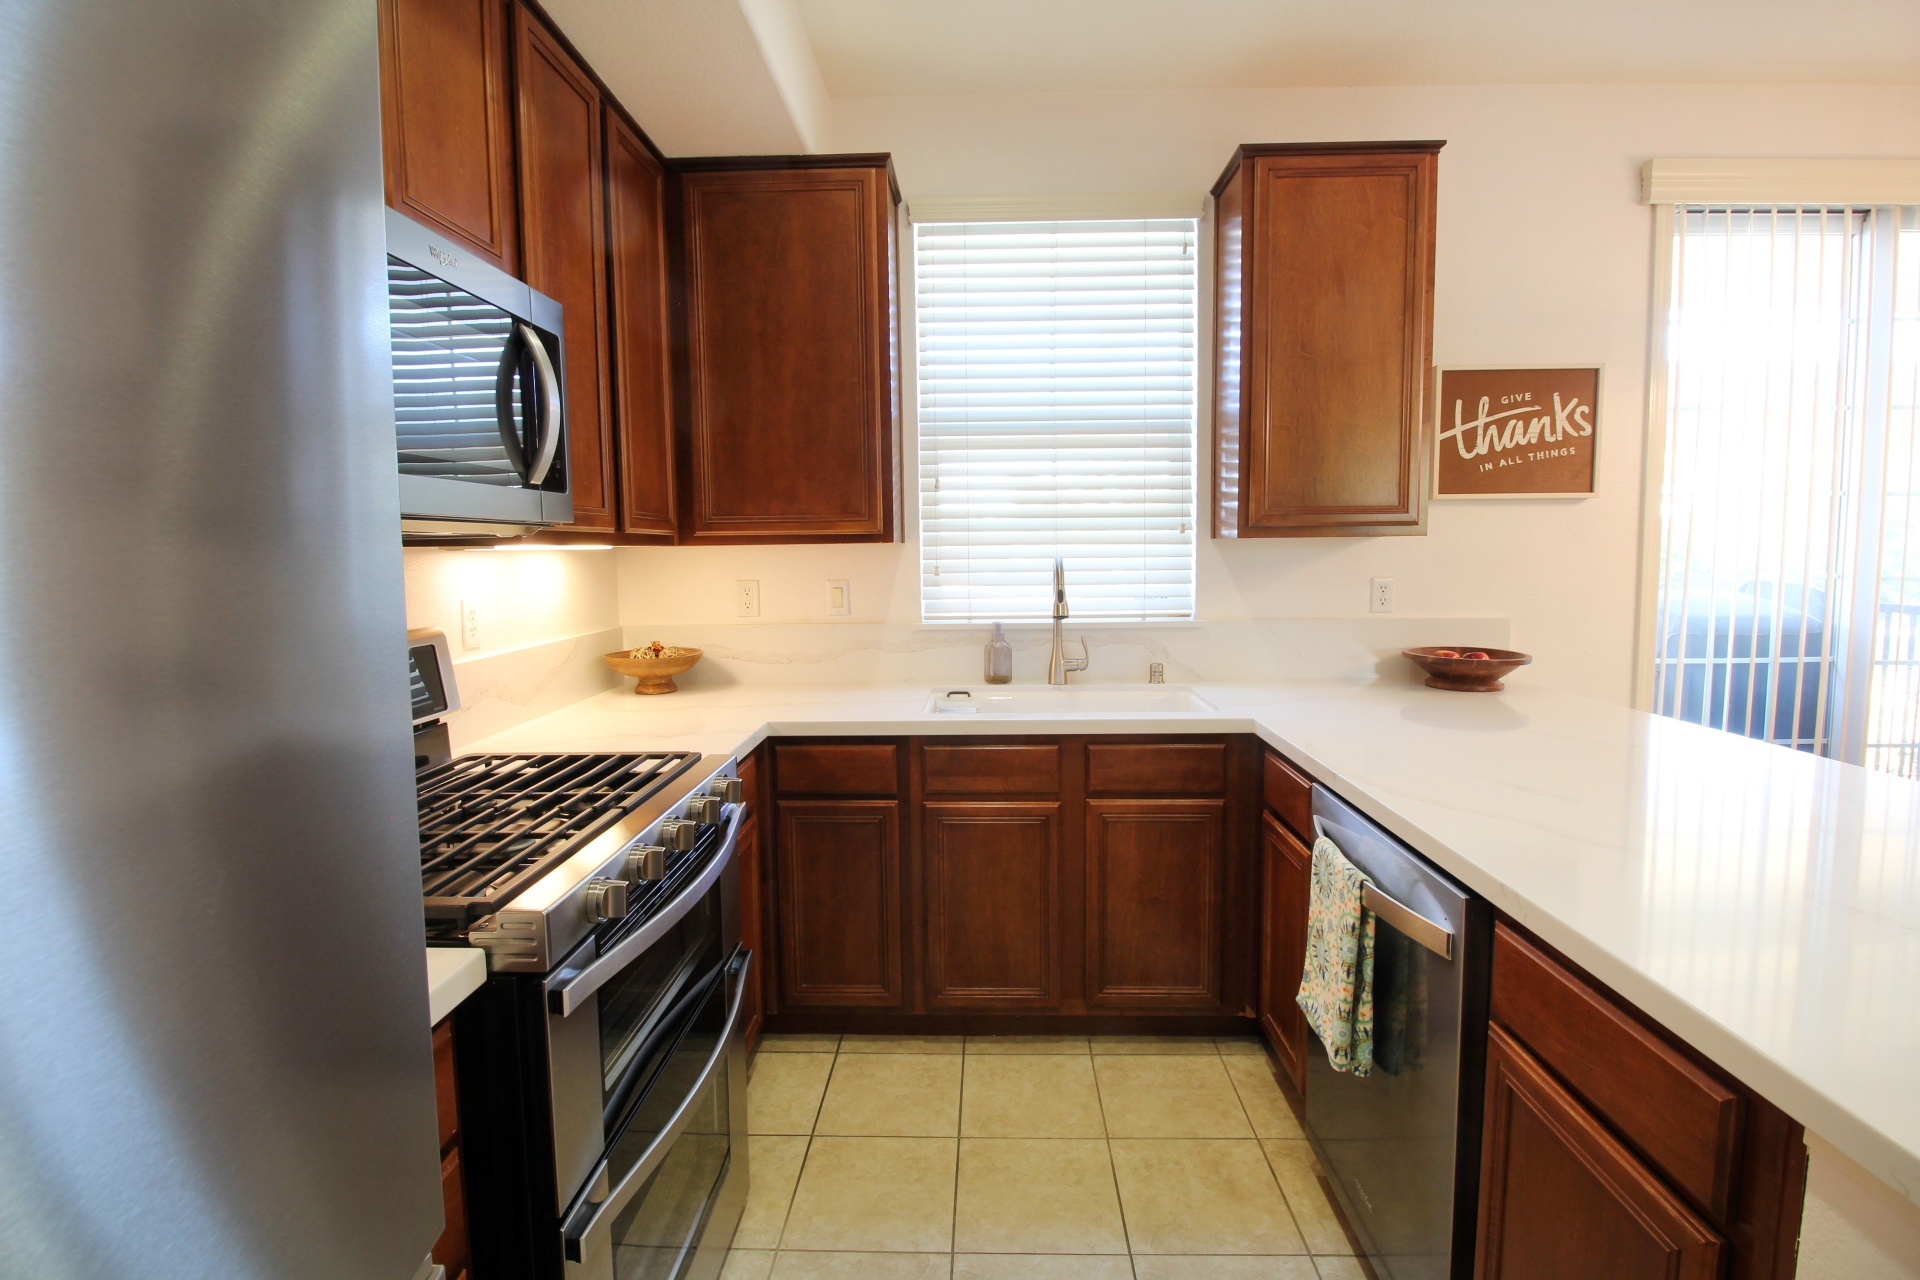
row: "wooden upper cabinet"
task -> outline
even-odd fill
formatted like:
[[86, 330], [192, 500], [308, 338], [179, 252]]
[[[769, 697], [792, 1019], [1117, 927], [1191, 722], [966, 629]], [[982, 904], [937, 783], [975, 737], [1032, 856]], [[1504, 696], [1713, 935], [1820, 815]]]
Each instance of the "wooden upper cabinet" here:
[[746, 543], [892, 541], [897, 527], [896, 186], [885, 156], [676, 161], [686, 352], [681, 542]]
[[1475, 1280], [1708, 1280], [1719, 1275], [1726, 1242], [1627, 1148], [1516, 1041], [1495, 1025], [1490, 1031]]
[[378, 0], [386, 204], [443, 231], [497, 266], [516, 271], [516, 217], [505, 0]]
[[645, 140], [610, 109], [606, 117], [608, 259], [610, 268], [613, 403], [619, 464], [620, 531], [672, 540], [675, 530], [669, 359], [669, 332], [664, 171]]
[[603, 211], [601, 98], [595, 82], [533, 14], [516, 6], [515, 19], [518, 152], [524, 279], [535, 289], [559, 302], [564, 309], [565, 385], [575, 528], [613, 530], [616, 526], [616, 466], [608, 382], [607, 281]]
[[1437, 157], [1441, 142], [1242, 146], [1216, 186], [1216, 537], [1332, 536], [1424, 533], [1429, 465], [1424, 396], [1430, 367]]

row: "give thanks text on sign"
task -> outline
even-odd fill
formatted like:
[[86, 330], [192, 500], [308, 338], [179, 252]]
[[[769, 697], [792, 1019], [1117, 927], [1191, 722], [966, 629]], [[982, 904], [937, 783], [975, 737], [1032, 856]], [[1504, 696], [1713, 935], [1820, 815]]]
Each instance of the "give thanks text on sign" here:
[[1544, 496], [1587, 497], [1594, 492], [1600, 368], [1591, 366], [1570, 368], [1444, 369], [1438, 372], [1435, 497]]

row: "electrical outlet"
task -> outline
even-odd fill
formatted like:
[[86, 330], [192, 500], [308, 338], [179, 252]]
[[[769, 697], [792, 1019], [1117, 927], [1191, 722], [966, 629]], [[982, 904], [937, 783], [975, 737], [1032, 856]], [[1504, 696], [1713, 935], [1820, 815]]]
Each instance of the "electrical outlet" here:
[[849, 585], [848, 580], [828, 580], [828, 615], [840, 617], [851, 616], [851, 607]]
[[480, 611], [477, 603], [463, 600], [460, 605], [460, 621], [463, 650], [475, 650], [481, 648], [480, 627]]
[[736, 616], [747, 617], [757, 617], [761, 614], [760, 597], [760, 585], [758, 580], [736, 580]]
[[1375, 577], [1370, 580], [1370, 611], [1374, 613], [1393, 613], [1393, 597], [1394, 579], [1389, 577]]

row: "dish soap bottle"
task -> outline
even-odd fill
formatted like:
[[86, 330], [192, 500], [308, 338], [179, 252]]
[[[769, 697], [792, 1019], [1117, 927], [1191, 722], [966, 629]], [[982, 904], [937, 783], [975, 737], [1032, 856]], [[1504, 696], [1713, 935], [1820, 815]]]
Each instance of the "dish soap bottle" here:
[[1004, 634], [1002, 624], [995, 621], [990, 639], [985, 648], [985, 681], [990, 684], [1004, 684], [1011, 682], [1012, 664], [1012, 649]]

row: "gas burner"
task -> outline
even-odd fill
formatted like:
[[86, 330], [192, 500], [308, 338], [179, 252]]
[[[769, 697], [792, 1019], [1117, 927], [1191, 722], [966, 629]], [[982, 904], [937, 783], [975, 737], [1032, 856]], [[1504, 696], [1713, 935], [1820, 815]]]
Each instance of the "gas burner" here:
[[650, 799], [700, 758], [697, 752], [633, 754], [512, 754], [464, 756], [417, 776], [423, 896], [430, 935], [442, 939], [460, 936], [473, 921], [488, 915]]

